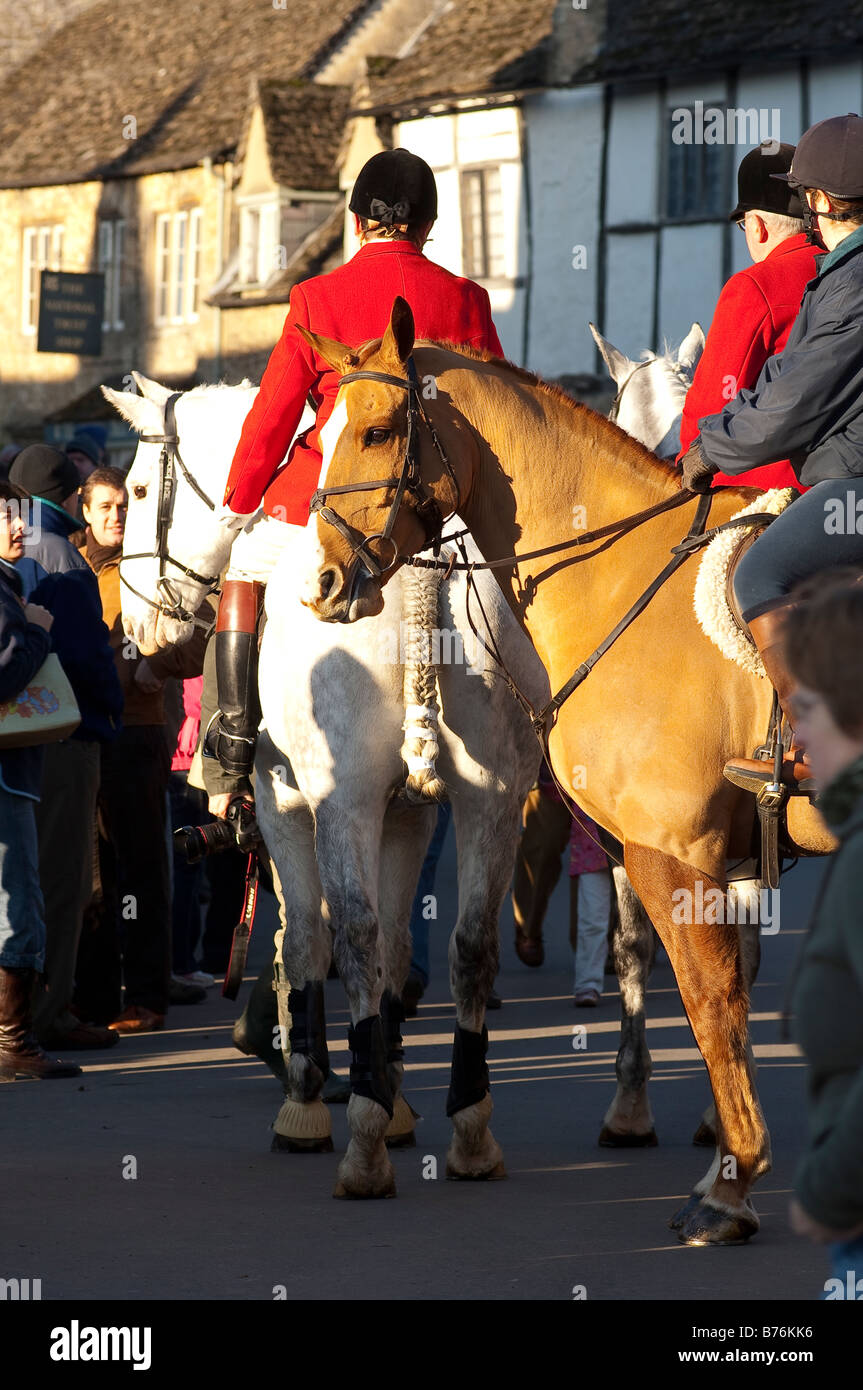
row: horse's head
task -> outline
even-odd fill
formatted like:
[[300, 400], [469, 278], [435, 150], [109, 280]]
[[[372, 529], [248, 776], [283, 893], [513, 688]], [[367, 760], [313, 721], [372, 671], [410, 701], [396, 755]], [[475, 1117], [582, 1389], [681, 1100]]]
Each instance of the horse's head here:
[[662, 458], [675, 458], [680, 448], [680, 418], [684, 401], [705, 342], [703, 330], [698, 323], [694, 323], [675, 355], [671, 350], [659, 355], [646, 351], [638, 362], [628, 358], [601, 335], [592, 323], [589, 327], [617, 390], [611, 416], [621, 428]]
[[441, 443], [440, 400], [435, 408], [436, 434], [426, 409], [425, 393], [437, 400], [440, 391], [428, 389], [429, 377], [419, 380], [413, 361], [415, 334], [412, 311], [405, 300], [397, 296], [384, 337], [354, 349], [301, 328], [300, 332], [342, 378], [332, 414], [320, 433], [323, 461], [320, 487], [311, 504], [317, 515], [318, 550], [301, 600], [322, 620], [348, 622], [380, 612], [383, 606], [382, 588], [407, 556], [421, 549], [434, 537], [466, 492], [468, 463], [464, 456], [450, 457]]
[[123, 629], [144, 655], [189, 639], [193, 631], [193, 616], [225, 566], [236, 531], [244, 523], [220, 506], [233, 451], [253, 394], [248, 388], [204, 387], [180, 396], [158, 383], [133, 372], [140, 394], [102, 387], [103, 394], [141, 436], [127, 480], [129, 502], [120, 570]]

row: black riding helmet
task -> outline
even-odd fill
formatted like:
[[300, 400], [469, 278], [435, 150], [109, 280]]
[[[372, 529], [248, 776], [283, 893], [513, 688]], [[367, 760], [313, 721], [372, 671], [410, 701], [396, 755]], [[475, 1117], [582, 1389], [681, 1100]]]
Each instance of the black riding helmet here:
[[348, 208], [360, 217], [391, 227], [398, 224], [417, 226], [437, 218], [437, 190], [433, 173], [429, 165], [420, 157], [403, 148], [381, 151], [367, 161], [356, 179]]

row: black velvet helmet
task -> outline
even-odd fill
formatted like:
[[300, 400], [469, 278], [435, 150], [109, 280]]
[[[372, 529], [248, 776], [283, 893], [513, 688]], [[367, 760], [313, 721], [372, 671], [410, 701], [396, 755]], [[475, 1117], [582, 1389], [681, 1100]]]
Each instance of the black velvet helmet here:
[[433, 172], [425, 160], [402, 148], [379, 152], [366, 162], [356, 179], [348, 208], [359, 216], [389, 227], [399, 224], [415, 226], [437, 219], [437, 191]]

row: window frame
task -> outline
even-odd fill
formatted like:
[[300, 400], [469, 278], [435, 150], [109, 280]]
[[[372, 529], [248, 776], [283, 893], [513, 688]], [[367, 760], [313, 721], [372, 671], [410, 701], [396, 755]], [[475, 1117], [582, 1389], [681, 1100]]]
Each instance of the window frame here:
[[56, 272], [62, 271], [64, 223], [33, 223], [22, 227], [21, 260], [21, 331], [28, 336], [36, 336], [38, 329], [38, 317], [41, 272], [46, 269]]
[[[459, 167], [459, 183], [462, 241], [462, 271], [467, 277], [480, 282], [499, 282], [507, 280], [504, 202], [504, 192], [501, 162], [492, 161]], [[502, 249], [498, 256], [498, 265], [493, 264], [491, 249], [488, 181], [491, 174], [497, 175], [501, 226], [503, 230]], [[469, 187], [473, 184], [479, 184], [480, 234], [482, 249], [482, 263], [479, 267], [473, 259], [473, 251], [468, 249], [474, 239], [472, 228], [473, 212], [469, 205], [470, 199]]]

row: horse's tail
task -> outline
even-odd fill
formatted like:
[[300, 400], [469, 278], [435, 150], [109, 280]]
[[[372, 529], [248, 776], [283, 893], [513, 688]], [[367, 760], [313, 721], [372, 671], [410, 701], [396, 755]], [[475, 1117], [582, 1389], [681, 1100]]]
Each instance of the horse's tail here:
[[408, 771], [404, 793], [411, 802], [437, 802], [446, 798], [447, 789], [436, 768], [436, 759], [439, 752], [437, 671], [434, 647], [436, 635], [439, 646], [438, 618], [441, 571], [432, 570], [422, 571], [405, 566], [404, 601], [404, 620], [406, 637], [404, 675], [405, 717], [403, 725], [405, 736], [401, 752]]

